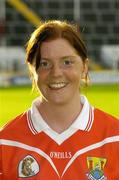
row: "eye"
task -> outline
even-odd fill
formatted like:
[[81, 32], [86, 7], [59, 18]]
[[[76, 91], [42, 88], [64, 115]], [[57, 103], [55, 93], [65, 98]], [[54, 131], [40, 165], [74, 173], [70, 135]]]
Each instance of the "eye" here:
[[69, 66], [73, 64], [75, 64], [73, 63], [75, 62], [70, 59], [64, 59], [63, 64], [67, 66]]
[[48, 69], [52, 67], [52, 66], [51, 62], [47, 60], [42, 59], [41, 58], [39, 67], [41, 68]]
[[71, 64], [71, 61], [70, 60], [66, 60], [65, 59], [64, 64], [67, 65]]

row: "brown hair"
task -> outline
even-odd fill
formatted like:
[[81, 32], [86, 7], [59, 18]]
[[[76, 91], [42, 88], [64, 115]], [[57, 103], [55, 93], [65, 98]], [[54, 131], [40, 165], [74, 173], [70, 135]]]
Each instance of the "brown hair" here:
[[28, 64], [30, 72], [32, 76], [33, 80], [34, 80], [33, 68], [36, 72], [39, 67], [40, 61], [40, 49], [41, 45], [43, 42], [53, 40], [59, 38], [63, 38], [67, 40], [77, 52], [80, 57], [81, 57], [84, 63], [87, 58], [87, 50], [85, 45], [81, 37], [81, 35], [76, 26], [69, 23], [65, 21], [61, 21], [53, 20], [52, 21], [48, 21], [44, 22], [32, 33], [30, 38], [27, 44], [26, 53], [26, 63]]

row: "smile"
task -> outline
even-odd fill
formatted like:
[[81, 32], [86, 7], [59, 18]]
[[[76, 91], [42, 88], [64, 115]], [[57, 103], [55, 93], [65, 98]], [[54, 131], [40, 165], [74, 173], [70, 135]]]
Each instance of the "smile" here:
[[62, 83], [53, 83], [49, 84], [49, 87], [52, 89], [58, 89], [63, 88], [68, 84], [64, 82], [60, 82]]

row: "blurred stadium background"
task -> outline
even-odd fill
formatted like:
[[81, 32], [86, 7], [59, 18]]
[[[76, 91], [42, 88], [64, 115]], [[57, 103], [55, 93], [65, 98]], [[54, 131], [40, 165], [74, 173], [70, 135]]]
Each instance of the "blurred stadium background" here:
[[[40, 23], [40, 20], [57, 19], [63, 20], [67, 20], [73, 23], [77, 23], [80, 28], [85, 41], [87, 45], [90, 62], [89, 72], [91, 81], [94, 87], [96, 94], [93, 89], [89, 97], [93, 104], [99, 106], [113, 115], [119, 117], [119, 56], [119, 0], [0, 0], [0, 126], [9, 119], [13, 117], [29, 106], [32, 100], [36, 95], [35, 93], [31, 95], [30, 90], [31, 81], [29, 79], [28, 75], [28, 71], [25, 65], [25, 45], [30, 35]], [[88, 97], [88, 90], [84, 90]], [[99, 93], [103, 93], [101, 92], [105, 92], [101, 97]], [[107, 102], [106, 107], [104, 106], [105, 102]], [[19, 94], [23, 93], [22, 96]]]

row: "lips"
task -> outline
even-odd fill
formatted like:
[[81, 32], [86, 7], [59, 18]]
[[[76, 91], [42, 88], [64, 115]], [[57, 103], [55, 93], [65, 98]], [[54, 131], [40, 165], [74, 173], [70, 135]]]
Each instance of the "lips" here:
[[66, 87], [67, 83], [65, 82], [61, 82], [57, 83], [51, 83], [48, 85], [50, 89], [57, 89], [55, 90], [60, 89]]

